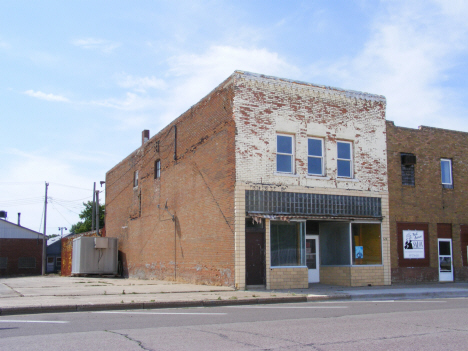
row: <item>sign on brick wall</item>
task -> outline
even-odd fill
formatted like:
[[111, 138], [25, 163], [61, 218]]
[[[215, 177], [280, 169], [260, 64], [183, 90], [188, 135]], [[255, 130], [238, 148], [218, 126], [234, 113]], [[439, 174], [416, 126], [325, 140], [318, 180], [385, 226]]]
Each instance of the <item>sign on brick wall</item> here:
[[402, 230], [403, 240], [403, 253], [405, 259], [416, 259], [425, 258], [424, 241], [424, 231], [418, 230]]

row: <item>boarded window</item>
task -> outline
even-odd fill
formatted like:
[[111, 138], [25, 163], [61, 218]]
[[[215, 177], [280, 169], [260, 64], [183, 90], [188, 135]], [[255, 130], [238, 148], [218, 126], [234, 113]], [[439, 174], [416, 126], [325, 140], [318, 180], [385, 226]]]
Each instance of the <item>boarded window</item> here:
[[20, 257], [18, 260], [18, 268], [21, 269], [36, 268], [36, 261], [35, 257]]
[[414, 154], [406, 153], [401, 153], [401, 167], [402, 185], [416, 186], [415, 185], [415, 170], [416, 158]]

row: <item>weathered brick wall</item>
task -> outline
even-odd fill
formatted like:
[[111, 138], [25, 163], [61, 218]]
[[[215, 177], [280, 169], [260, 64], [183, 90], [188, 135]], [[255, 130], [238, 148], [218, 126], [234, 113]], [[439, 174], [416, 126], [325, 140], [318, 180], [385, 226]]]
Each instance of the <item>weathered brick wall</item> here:
[[[234, 99], [234, 116], [237, 128], [236, 141], [236, 268], [239, 273], [236, 285], [242, 289], [245, 285], [245, 233], [243, 229], [245, 218], [245, 189], [259, 190], [342, 195], [353, 196], [373, 196], [382, 198], [382, 224], [383, 266], [364, 276], [371, 283], [390, 284], [390, 271], [387, 182], [386, 136], [385, 114], [386, 102], [382, 96], [317, 86], [311, 84], [246, 73], [238, 72], [234, 76], [236, 80], [236, 93]], [[276, 169], [276, 137], [278, 133], [294, 135], [295, 164], [294, 174], [277, 174]], [[324, 139], [325, 157], [325, 177], [308, 176], [308, 137], [317, 137]], [[353, 179], [337, 178], [337, 140], [349, 141], [353, 143], [353, 158], [354, 174]], [[325, 268], [320, 279], [335, 284], [345, 281], [345, 285], [351, 284], [351, 271], [349, 266], [339, 270]], [[267, 222], [266, 241], [267, 263], [267, 288], [275, 278], [275, 284], [281, 280], [281, 268], [269, 269], [269, 227]], [[344, 270], [349, 275], [343, 280], [341, 274]], [[374, 271], [382, 277], [375, 279], [373, 275]]]
[[[146, 278], [169, 279], [211, 284], [234, 285], [234, 191], [235, 173], [234, 142], [235, 128], [232, 112], [233, 87], [230, 78], [152, 138], [106, 174], [106, 229], [108, 237], [117, 237], [125, 276]], [[161, 178], [154, 179], [154, 166], [157, 159], [161, 160]], [[133, 187], [133, 177], [136, 170], [140, 173], [138, 187]], [[169, 212], [175, 215], [175, 223], [165, 209], [166, 199]], [[176, 146], [176, 160], [173, 159]]]
[[[381, 96], [320, 87], [305, 83], [288, 81], [251, 74], [237, 74], [236, 79], [236, 89], [234, 114], [238, 131], [236, 138], [236, 146], [237, 182], [261, 183], [282, 185], [285, 190], [289, 186], [297, 186], [387, 192], [387, 167], [385, 135], [385, 98]], [[293, 134], [295, 139], [295, 174], [289, 176], [276, 174], [276, 139], [277, 133]], [[325, 177], [312, 177], [307, 175], [308, 149], [308, 137], [323, 138], [325, 149]], [[354, 179], [337, 178], [337, 140], [349, 141], [353, 142], [353, 153]]]
[[[7, 269], [0, 269], [0, 276], [19, 275], [36, 275], [42, 273], [42, 238], [40, 239], [0, 239], [0, 257], [7, 257]], [[20, 257], [35, 257], [35, 268], [18, 268], [18, 261]]]
[[[438, 281], [438, 262], [437, 223], [452, 223], [453, 265], [454, 263], [455, 280], [468, 280], [468, 269], [462, 265], [462, 249], [466, 251], [466, 247], [462, 248], [460, 241], [460, 225], [468, 223], [468, 214], [466, 210], [468, 206], [468, 181], [466, 176], [468, 172], [468, 133], [427, 127], [421, 127], [417, 129], [404, 128], [395, 126], [393, 122], [387, 121], [388, 162], [390, 215], [392, 282], [399, 282]], [[429, 228], [429, 253], [429, 265], [425, 267], [401, 267], [399, 263], [400, 258], [398, 254], [397, 222], [426, 223]], [[412, 153], [416, 156], [415, 175], [415, 186], [402, 185], [400, 153]], [[454, 189], [444, 189], [441, 184], [441, 172], [440, 161], [441, 157], [452, 159]]]

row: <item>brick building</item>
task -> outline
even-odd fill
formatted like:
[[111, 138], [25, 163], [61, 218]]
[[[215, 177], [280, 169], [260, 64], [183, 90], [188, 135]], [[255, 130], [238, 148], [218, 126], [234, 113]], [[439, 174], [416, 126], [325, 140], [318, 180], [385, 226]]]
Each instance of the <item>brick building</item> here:
[[468, 133], [421, 126], [419, 129], [396, 127], [393, 122], [387, 121], [387, 130], [391, 247], [392, 282], [412, 282], [466, 280], [468, 276], [467, 258], [468, 238], [468, 195], [468, 182], [465, 177], [468, 172]]
[[0, 219], [0, 276], [29, 275], [41, 274], [42, 270], [42, 256], [43, 234], [34, 231], [17, 224], [12, 223], [6, 220]]
[[142, 133], [142, 146], [106, 173], [106, 228], [108, 237], [118, 237], [120, 254], [125, 276], [178, 280], [234, 286], [240, 289], [250, 285], [263, 285], [270, 289], [306, 287], [310, 281], [344, 285], [390, 284], [390, 256], [388, 210], [387, 165], [385, 134], [385, 98], [381, 96], [333, 88], [237, 71], [208, 95], [150, 139], [148, 130]]

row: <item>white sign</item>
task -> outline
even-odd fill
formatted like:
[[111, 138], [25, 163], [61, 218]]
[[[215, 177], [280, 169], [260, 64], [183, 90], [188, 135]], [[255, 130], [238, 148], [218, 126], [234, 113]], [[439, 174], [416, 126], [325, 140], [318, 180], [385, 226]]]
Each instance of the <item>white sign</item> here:
[[405, 259], [416, 259], [425, 258], [424, 241], [424, 231], [416, 230], [403, 230], [403, 251], [404, 255], [403, 255]]

